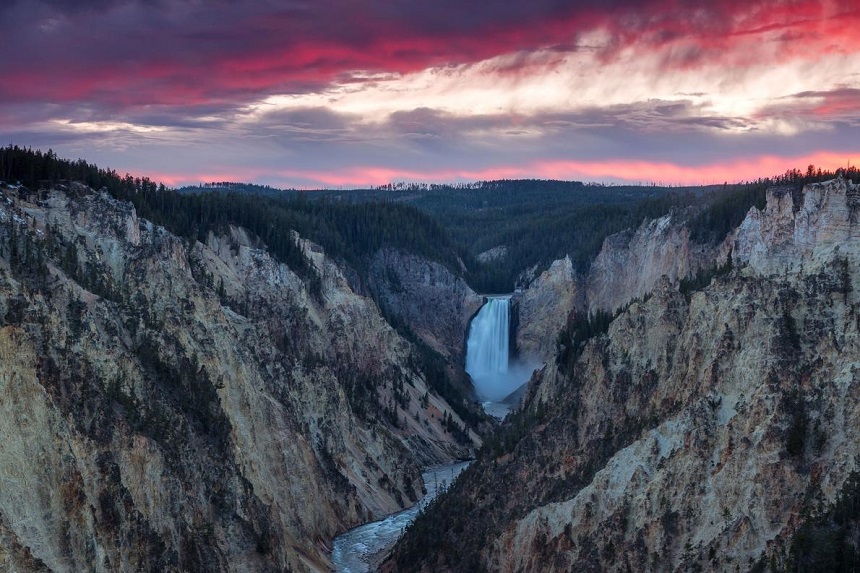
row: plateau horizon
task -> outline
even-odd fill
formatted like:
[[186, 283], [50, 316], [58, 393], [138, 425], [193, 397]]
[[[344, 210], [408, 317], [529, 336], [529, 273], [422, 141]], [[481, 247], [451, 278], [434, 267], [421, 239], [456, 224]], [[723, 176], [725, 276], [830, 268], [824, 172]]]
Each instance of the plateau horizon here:
[[368, 169], [355, 171], [347, 175], [319, 173], [310, 174], [296, 171], [260, 172], [249, 171], [200, 173], [192, 175], [156, 171], [149, 177], [174, 189], [185, 187], [208, 186], [212, 182], [226, 182], [267, 186], [277, 189], [302, 191], [363, 189], [389, 186], [434, 185], [454, 187], [479, 183], [484, 181], [525, 180], [580, 182], [586, 185], [601, 186], [629, 185], [647, 187], [689, 187], [744, 183], [764, 178], [777, 176], [794, 169], [806, 170], [810, 164], [825, 171], [832, 171], [858, 164], [859, 150], [855, 153], [820, 153], [790, 158], [770, 156], [728, 164], [705, 165], [699, 168], [678, 166], [670, 163], [626, 163], [621, 161], [590, 164], [563, 162], [539, 165], [534, 169], [500, 167], [496, 169], [438, 173], [401, 171], [389, 169]]

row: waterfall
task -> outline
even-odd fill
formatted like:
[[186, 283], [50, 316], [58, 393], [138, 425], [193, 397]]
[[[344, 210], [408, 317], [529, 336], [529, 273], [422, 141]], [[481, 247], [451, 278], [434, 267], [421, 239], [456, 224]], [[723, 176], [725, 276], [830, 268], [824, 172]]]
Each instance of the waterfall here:
[[466, 356], [466, 371], [471, 377], [476, 389], [482, 398], [493, 401], [501, 400], [517, 387], [512, 387], [508, 374], [509, 369], [510, 307], [510, 297], [494, 297], [489, 299], [472, 321], [467, 341]]

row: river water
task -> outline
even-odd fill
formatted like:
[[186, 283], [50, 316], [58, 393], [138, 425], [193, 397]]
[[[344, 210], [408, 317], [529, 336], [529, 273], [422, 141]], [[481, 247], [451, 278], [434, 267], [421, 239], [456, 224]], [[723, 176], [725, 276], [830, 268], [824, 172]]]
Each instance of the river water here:
[[[512, 406], [504, 399], [527, 381], [533, 368], [523, 363], [512, 363], [510, 356], [510, 328], [511, 296], [489, 296], [486, 303], [473, 319], [467, 339], [465, 368], [470, 377], [487, 413], [501, 420], [508, 414]], [[389, 516], [382, 520], [362, 525], [334, 539], [332, 559], [337, 573], [368, 573], [375, 570], [422, 508], [426, 506], [444, 486], [450, 485], [456, 477], [471, 462], [462, 462], [428, 470], [422, 474], [427, 490], [425, 497], [413, 507]]]
[[502, 421], [519, 401], [515, 393], [528, 381], [537, 365], [523, 360], [516, 361], [511, 359], [511, 295], [487, 296], [485, 305], [480, 309], [471, 322], [467, 338], [465, 368], [471, 379], [476, 392], [481, 399], [484, 411]]
[[448, 487], [454, 480], [471, 462], [466, 461], [430, 469], [422, 473], [427, 493], [419, 502], [410, 508], [391, 515], [382, 520], [365, 524], [351, 530], [335, 538], [333, 544], [332, 561], [337, 573], [370, 573], [402, 535], [405, 529], [416, 517], [420, 511], [424, 507], [443, 489]]

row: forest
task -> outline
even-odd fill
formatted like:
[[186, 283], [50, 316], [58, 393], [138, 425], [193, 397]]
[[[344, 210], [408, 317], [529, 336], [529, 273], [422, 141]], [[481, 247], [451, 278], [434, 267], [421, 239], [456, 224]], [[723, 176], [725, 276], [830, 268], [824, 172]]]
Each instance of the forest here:
[[[313, 284], [317, 279], [292, 237], [291, 230], [319, 244], [332, 257], [349, 265], [361, 280], [369, 258], [381, 247], [399, 248], [443, 264], [456, 275], [464, 277], [477, 293], [504, 293], [526, 285], [554, 260], [570, 255], [578, 272], [586, 273], [607, 236], [676, 210], [687, 209], [692, 240], [702, 243], [717, 242], [742, 221], [751, 206], [763, 208], [767, 188], [784, 185], [797, 194], [802, 185], [835, 177], [836, 173], [809, 166], [804, 172], [798, 169], [749, 182], [703, 187], [611, 186], [547, 180], [500, 180], [458, 185], [403, 184], [356, 190], [282, 191], [254, 184], [223, 182], [172, 190], [147, 178], [118, 174], [83, 161], [61, 159], [54, 153], [8, 145], [0, 150], [0, 179], [34, 190], [75, 180], [134, 204], [140, 215], [183, 237], [204, 240], [207, 233], [232, 225], [242, 226], [258, 236], [277, 257]], [[477, 255], [497, 246], [505, 246], [505, 255], [481, 262]], [[840, 172], [854, 182], [860, 181], [860, 171], [853, 166]]]
[[[577, 181], [519, 180], [483, 181], [461, 185], [409, 184], [389, 185], [370, 189], [298, 191], [280, 191], [283, 199], [305, 198], [316, 203], [361, 205], [382, 203], [409, 205], [433, 217], [447, 233], [465, 266], [464, 277], [474, 290], [484, 293], [505, 293], [524, 286], [557, 259], [569, 254], [578, 272], [586, 273], [607, 236], [676, 210], [692, 209], [690, 216], [691, 239], [701, 243], [717, 242], [742, 221], [751, 206], [764, 207], [766, 189], [777, 185], [786, 186], [797, 192], [804, 184], [833, 178], [836, 174], [809, 166], [806, 171], [791, 170], [781, 175], [746, 182], [698, 187], [676, 187], [585, 184]], [[239, 193], [278, 197], [272, 188], [226, 182], [179, 189], [184, 193]], [[478, 256], [495, 247], [505, 247], [503, 256], [481, 261]], [[855, 181], [859, 178], [856, 168], [850, 168], [842, 173]]]
[[145, 177], [120, 176], [113, 170], [99, 168], [83, 160], [71, 161], [58, 158], [54, 153], [9, 146], [0, 150], [0, 180], [21, 185], [33, 191], [73, 181], [80, 182], [98, 191], [104, 190], [117, 199], [132, 202], [140, 216], [159, 224], [178, 236], [205, 241], [207, 233], [223, 231], [229, 224], [244, 227], [260, 239], [276, 257], [304, 278], [315, 282], [315, 272], [294, 240], [292, 231], [321, 245], [332, 258], [342, 260], [362, 276], [368, 257], [384, 246], [403, 249], [444, 264], [457, 274], [462, 272], [459, 249], [440, 225], [431, 217], [410, 206], [384, 202], [370, 202], [352, 205], [326, 201], [309, 201], [305, 195], [278, 197], [259, 195], [256, 191], [268, 189], [254, 185], [255, 192], [197, 193], [181, 193], [156, 183]]

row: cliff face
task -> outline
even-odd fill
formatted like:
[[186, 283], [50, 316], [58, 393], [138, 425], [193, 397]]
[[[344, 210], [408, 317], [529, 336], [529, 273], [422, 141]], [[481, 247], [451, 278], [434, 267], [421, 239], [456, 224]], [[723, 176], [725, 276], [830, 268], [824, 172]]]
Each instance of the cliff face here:
[[586, 282], [586, 294], [587, 310], [593, 312], [597, 310], [614, 311], [631, 300], [642, 297], [651, 292], [664, 276], [672, 282], [694, 275], [702, 268], [712, 265], [717, 256], [716, 249], [692, 243], [683, 213], [676, 213], [642, 223], [635, 231], [622, 232], [607, 238], [588, 275]]
[[766, 208], [763, 212], [753, 208], [737, 232], [734, 241], [734, 258], [748, 266], [750, 271], [762, 275], [803, 272], [804, 267], [814, 267], [841, 256], [854, 258], [860, 247], [857, 242], [857, 215], [860, 204], [860, 194], [855, 186], [841, 177], [833, 181], [806, 186], [800, 205], [795, 206], [791, 193], [786, 190], [775, 189], [768, 193]]
[[576, 273], [569, 258], [556, 261], [522, 293], [519, 318], [521, 326], [517, 340], [518, 348], [524, 353], [547, 360], [555, 353], [555, 339], [571, 312], [593, 313], [599, 310], [613, 312], [632, 300], [650, 294], [664, 275], [674, 282], [694, 275], [700, 270], [725, 261], [727, 249], [700, 245], [691, 241], [685, 212], [677, 212], [655, 220], [647, 220], [634, 230], [623, 231], [606, 238], [600, 252], [586, 275]]
[[374, 257], [370, 266], [369, 280], [370, 286], [381, 306], [400, 320], [406, 323], [425, 343], [461, 368], [464, 363], [465, 338], [470, 320], [483, 304], [483, 298], [475, 293], [462, 279], [455, 276], [441, 264], [427, 261], [414, 255], [391, 249], [382, 249]]
[[556, 261], [534, 281], [530, 287], [517, 294], [515, 298], [518, 315], [518, 327], [516, 331], [516, 346], [519, 354], [547, 359], [555, 353], [556, 335], [565, 325], [572, 310], [585, 307], [585, 292], [569, 257]]
[[771, 191], [763, 213], [753, 209], [733, 237], [735, 270], [687, 298], [667, 280], [659, 281], [648, 301], [634, 303], [612, 323], [607, 333], [590, 340], [570, 372], [548, 364], [530, 388], [529, 401], [506, 438], [467, 470], [464, 480], [439, 504], [437, 519], [419, 524], [423, 545], [407, 536], [395, 558], [421, 563], [414, 569], [432, 571], [749, 571], [760, 560], [772, 560], [779, 568], [789, 566], [785, 550], [797, 529], [808, 517], [834, 501], [853, 469], [860, 445], [853, 431], [860, 424], [860, 381], [855, 370], [860, 359], [858, 188], [840, 180], [807, 187], [795, 212], [790, 195]]
[[413, 348], [382, 319], [374, 302], [351, 291], [342, 273], [317, 246], [302, 242], [322, 281], [317, 292], [240, 229], [192, 243], [137, 217], [133, 207], [75, 185], [32, 204], [8, 189], [0, 191], [0, 502], [0, 567], [16, 571], [219, 570], [327, 570], [326, 545], [338, 531], [408, 505], [421, 495], [420, 464], [437, 463], [467, 455], [478, 436], [449, 434], [442, 422], [447, 412], [461, 428], [464, 423], [428, 385], [414, 365]]

